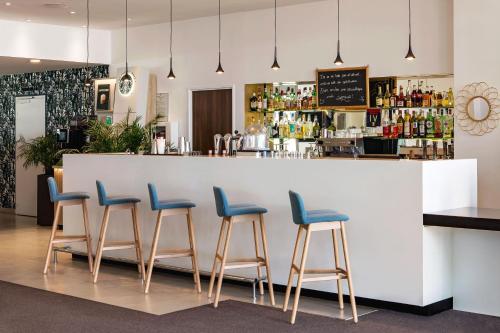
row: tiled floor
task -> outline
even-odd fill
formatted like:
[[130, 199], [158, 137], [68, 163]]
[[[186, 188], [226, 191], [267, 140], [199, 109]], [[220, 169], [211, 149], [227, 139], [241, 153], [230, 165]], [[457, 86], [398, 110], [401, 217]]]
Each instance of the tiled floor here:
[[[203, 284], [203, 293], [199, 294], [195, 292], [192, 278], [163, 274], [153, 275], [150, 294], [144, 295], [142, 285], [135, 270], [130, 268], [103, 264], [99, 277], [99, 283], [95, 285], [91, 282], [91, 278], [86, 261], [72, 260], [70, 254], [59, 254], [59, 264], [55, 267], [51, 267], [48, 275], [44, 276], [42, 272], [47, 244], [51, 229], [36, 226], [36, 219], [0, 213], [0, 280], [114, 305], [159, 315], [210, 303], [206, 293], [207, 283]], [[338, 308], [338, 304], [334, 302], [305, 297], [300, 298], [300, 311], [332, 317], [350, 319], [351, 311], [349, 305], [341, 312]], [[222, 299], [231, 299], [252, 302], [252, 296], [251, 287], [237, 286], [229, 284], [225, 284], [222, 291], [223, 295]], [[358, 306], [358, 314], [363, 315], [374, 311], [374, 309]], [[269, 305], [267, 296], [259, 297], [257, 303]], [[277, 306], [281, 306], [283, 299], [283, 295], [278, 293], [276, 298]]]

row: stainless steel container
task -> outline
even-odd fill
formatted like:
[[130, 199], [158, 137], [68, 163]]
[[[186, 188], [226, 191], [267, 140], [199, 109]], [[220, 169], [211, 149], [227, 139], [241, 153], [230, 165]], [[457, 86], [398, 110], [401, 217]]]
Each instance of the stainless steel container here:
[[267, 133], [267, 129], [263, 126], [259, 124], [253, 124], [246, 128], [243, 138], [242, 142], [244, 151], [254, 151], [269, 150], [269, 138]]
[[223, 136], [220, 134], [216, 134], [214, 137], [214, 154], [216, 155], [220, 155], [222, 154], [223, 146]]

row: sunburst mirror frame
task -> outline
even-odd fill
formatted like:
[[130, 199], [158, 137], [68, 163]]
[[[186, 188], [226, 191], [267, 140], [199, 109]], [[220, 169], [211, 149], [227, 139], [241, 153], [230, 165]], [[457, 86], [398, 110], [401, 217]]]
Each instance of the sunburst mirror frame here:
[[[457, 120], [461, 129], [472, 135], [479, 136], [492, 132], [498, 126], [498, 122], [500, 119], [500, 103], [498, 90], [496, 88], [488, 86], [485, 82], [477, 82], [466, 85], [459, 93], [456, 99], [455, 104], [457, 115]], [[473, 101], [479, 98], [487, 102], [489, 110], [485, 117], [475, 118], [470, 114], [469, 109], [470, 106]]]

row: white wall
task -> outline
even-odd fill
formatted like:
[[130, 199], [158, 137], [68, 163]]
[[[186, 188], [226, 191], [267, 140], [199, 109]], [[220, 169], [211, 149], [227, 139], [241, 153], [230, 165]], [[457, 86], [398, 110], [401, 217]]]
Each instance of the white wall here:
[[[314, 80], [316, 68], [334, 68], [333, 62], [336, 50], [336, 3], [332, 1], [321, 1], [300, 5], [278, 8], [278, 35], [280, 72], [270, 70], [273, 54], [273, 10], [262, 10], [224, 15], [222, 19], [223, 39], [222, 44], [224, 75], [220, 76], [215, 73], [217, 65], [217, 17], [202, 18], [174, 23], [174, 68], [177, 78], [174, 82], [166, 79], [169, 70], [168, 62], [169, 24], [164, 24], [133, 28], [129, 35], [129, 61], [131, 65], [149, 68], [158, 75], [158, 92], [169, 92], [171, 97], [170, 120], [180, 121], [181, 135], [187, 134], [187, 89], [236, 86], [236, 126], [239, 130], [243, 125], [244, 83], [307, 80]], [[398, 0], [351, 0], [344, 1], [341, 8], [342, 54], [346, 66], [370, 65], [370, 76], [397, 75], [414, 75], [434, 73], [449, 73], [453, 72], [452, 19], [452, 0], [421, 0], [413, 2], [414, 45], [417, 61], [410, 63], [403, 59], [408, 47], [407, 14], [407, 2]], [[124, 30], [115, 30], [112, 37], [112, 70], [124, 65]]]
[[[484, 81], [500, 90], [500, 67], [498, 60], [500, 49], [498, 42], [500, 27], [498, 23], [498, 14], [500, 10], [500, 2], [496, 0], [454, 0], [454, 24], [455, 90], [460, 90], [468, 83]], [[455, 230], [454, 235], [454, 293], [455, 309], [478, 312], [500, 316], [500, 291], [498, 279], [500, 275], [500, 265], [498, 261], [498, 253], [500, 253], [500, 233], [496, 232], [463, 230]], [[479, 189], [478, 206], [483, 207], [500, 208], [500, 178], [498, 174], [500, 167], [500, 151], [497, 146], [500, 141], [500, 129], [478, 138], [463, 132], [457, 126], [456, 131], [456, 155], [460, 158], [478, 158], [478, 183]]]
[[[54, 60], [77, 62], [86, 62], [86, 28], [70, 27], [52, 25], [0, 20], [0, 40], [4, 41], [0, 45], [0, 56], [10, 57], [31, 58]], [[91, 30], [90, 39], [90, 63], [109, 64], [111, 59], [111, 51], [110, 47], [111, 39], [111, 32], [102, 30]]]

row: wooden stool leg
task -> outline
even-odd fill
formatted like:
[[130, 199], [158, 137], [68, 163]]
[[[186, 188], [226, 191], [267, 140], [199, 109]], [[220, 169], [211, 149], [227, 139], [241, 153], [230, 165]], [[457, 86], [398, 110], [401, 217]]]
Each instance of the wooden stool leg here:
[[43, 274], [47, 274], [49, 266], [53, 247], [53, 243], [57, 230], [59, 217], [61, 212], [62, 208], [59, 202], [56, 203], [55, 213], [50, 239], [49, 241], [47, 253], [46, 260], [43, 272]]
[[216, 294], [214, 302], [214, 308], [217, 308], [220, 296], [224, 272], [229, 248], [232, 228], [233, 224], [232, 219], [231, 217], [228, 222], [228, 228], [224, 246], [223, 255], [222, 257], [220, 270], [217, 285]]
[[88, 213], [87, 202], [85, 198], [82, 202], [83, 218], [86, 237], [87, 250], [88, 258], [89, 269], [92, 274], [93, 272], [93, 258], [92, 247], [90, 230], [89, 223]]
[[136, 244], [136, 249], [137, 259], [142, 281], [145, 282], [145, 276], [146, 278], [144, 260], [142, 252], [142, 245], [140, 229], [139, 227], [137, 215], [137, 204], [134, 204], [132, 210], [134, 233]]
[[93, 278], [93, 283], [97, 283], [98, 276], [103, 250], [105, 239], [107, 227], [109, 220], [110, 211], [109, 206], [106, 206], [104, 213], [102, 222], [101, 227], [99, 239], [98, 246], [96, 253]]
[[[253, 231], [254, 237], [255, 253], [257, 260], [260, 256], [259, 251], [259, 247], [257, 233], [257, 229], [256, 222], [252, 221]], [[261, 268], [262, 267], [258, 266], [256, 267], [257, 271], [257, 275], [259, 282], [259, 289], [260, 295], [264, 295], [264, 289], [261, 272]]]
[[219, 238], [217, 244], [213, 266], [212, 270], [211, 275], [208, 292], [208, 298], [211, 298], [214, 285], [217, 268], [218, 258], [222, 241], [223, 235], [225, 230], [226, 220], [224, 217], [221, 225]]
[[191, 258], [192, 260], [192, 266], [193, 270], [194, 280], [198, 293], [201, 293], [201, 286], [200, 275], [199, 271], [197, 253], [196, 244], [194, 231], [194, 227], [192, 221], [192, 217], [191, 208], [189, 208], [188, 211], [187, 216], [188, 232], [189, 234], [190, 248], [192, 252]]
[[[339, 269], [340, 268], [340, 264], [338, 250], [338, 243], [337, 234], [335, 229], [333, 229], [332, 232], [333, 243], [334, 251], [334, 257], [335, 269]], [[340, 309], [344, 309], [343, 292], [341, 279], [337, 279], [338, 300]]]
[[307, 226], [307, 230], [304, 244], [299, 273], [296, 290], [294, 300], [292, 311], [291, 321], [291, 325], [295, 323], [298, 306], [300, 295], [302, 283], [302, 281], [305, 269], [309, 245], [311, 234], [311, 229]]
[[358, 321], [357, 311], [354, 291], [351, 274], [349, 254], [348, 253], [348, 249], [344, 223], [341, 223], [341, 235], [342, 239], [344, 256], [346, 267], [347, 277], [351, 304], [353, 317], [354, 322], [357, 323]]
[[161, 209], [158, 213], [156, 225], [154, 235], [151, 251], [149, 260], [148, 265], [145, 287], [144, 292], [147, 294], [149, 291], [150, 283], [156, 254], [159, 237], [161, 228], [162, 218], [162, 212]]
[[292, 259], [288, 282], [284, 300], [283, 311], [285, 312], [287, 311], [289, 299], [291, 292], [293, 282], [293, 278], [295, 274], [294, 264], [295, 264], [296, 259], [298, 251], [298, 249], [303, 228], [301, 224], [298, 229], [296, 242], [295, 243]]
[[270, 299], [272, 306], [275, 306], [275, 301], [274, 296], [273, 285], [271, 276], [270, 261], [268, 251], [267, 238], [266, 234], [263, 214], [260, 214], [260, 224], [261, 232], [263, 247], [264, 256], [266, 268], [268, 285], [269, 291]]

